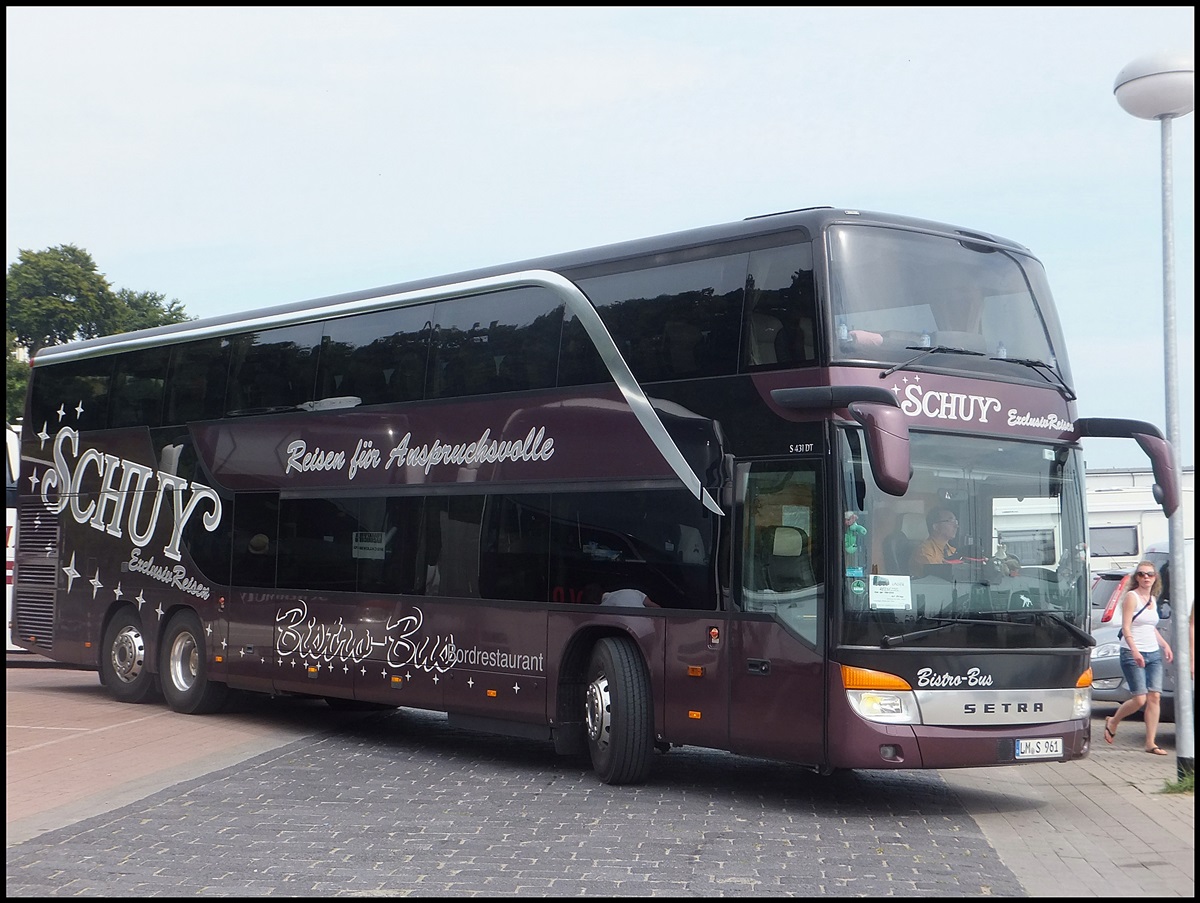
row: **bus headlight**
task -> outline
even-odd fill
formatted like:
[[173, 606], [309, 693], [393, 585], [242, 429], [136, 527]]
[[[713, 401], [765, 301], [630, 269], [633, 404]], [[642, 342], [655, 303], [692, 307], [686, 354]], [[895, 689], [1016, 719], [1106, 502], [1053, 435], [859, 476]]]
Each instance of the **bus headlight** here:
[[867, 720], [885, 723], [898, 723], [913, 724], [920, 723], [920, 714], [915, 695], [907, 681], [895, 674], [843, 665], [841, 671], [848, 702], [857, 714]]
[[869, 690], [847, 690], [847, 698], [854, 711], [863, 718], [871, 721], [889, 723], [909, 723], [914, 724], [920, 722], [919, 713], [914, 694], [910, 692], [904, 692]]
[[1091, 686], [1084, 688], [1076, 688], [1073, 701], [1072, 719], [1090, 719], [1091, 711]]

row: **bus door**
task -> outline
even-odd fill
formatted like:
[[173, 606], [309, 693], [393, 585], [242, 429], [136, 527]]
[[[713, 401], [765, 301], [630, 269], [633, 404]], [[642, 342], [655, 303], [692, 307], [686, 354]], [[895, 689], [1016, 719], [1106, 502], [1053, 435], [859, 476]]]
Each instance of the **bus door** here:
[[828, 551], [823, 526], [825, 521], [820, 460], [795, 458], [738, 465], [736, 473], [736, 547], [733, 576], [735, 609], [730, 622], [729, 666], [730, 676], [730, 750], [740, 754], [761, 756], [808, 764], [824, 762], [825, 711], [825, 591], [823, 563]]

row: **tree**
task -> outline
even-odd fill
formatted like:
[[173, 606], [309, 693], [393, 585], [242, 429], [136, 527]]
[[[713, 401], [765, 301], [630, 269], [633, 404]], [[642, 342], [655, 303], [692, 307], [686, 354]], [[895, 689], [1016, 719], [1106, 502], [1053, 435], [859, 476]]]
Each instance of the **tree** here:
[[97, 271], [95, 262], [87, 252], [72, 245], [62, 245], [39, 252], [19, 251], [19, 262], [10, 266], [6, 278], [6, 326], [15, 333], [19, 344], [27, 348], [31, 358], [45, 346], [98, 336], [98, 325], [115, 302], [107, 279]]
[[28, 365], [17, 358], [16, 349], [25, 348], [30, 359], [47, 346], [190, 320], [180, 302], [156, 292], [139, 292], [128, 289], [113, 290], [88, 252], [73, 245], [61, 245], [36, 252], [21, 249], [18, 262], [9, 267], [6, 279], [6, 331], [8, 335], [6, 362], [6, 415], [10, 421], [23, 410], [24, 389], [28, 382]]
[[27, 361], [20, 359], [17, 354], [18, 345], [15, 333], [10, 329], [6, 329], [6, 423], [14, 423], [23, 415], [26, 391], [28, 383], [29, 365]]
[[184, 322], [190, 319], [180, 302], [174, 299], [167, 301], [165, 295], [155, 292], [137, 292], [127, 289], [118, 289], [115, 294], [116, 302], [112, 321], [103, 325], [101, 333], [105, 335], [138, 330], [155, 326]]

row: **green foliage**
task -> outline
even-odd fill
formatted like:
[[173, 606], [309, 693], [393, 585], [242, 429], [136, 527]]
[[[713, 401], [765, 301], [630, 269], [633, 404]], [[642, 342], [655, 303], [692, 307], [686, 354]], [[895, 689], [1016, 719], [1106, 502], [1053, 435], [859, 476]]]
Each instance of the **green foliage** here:
[[17, 341], [15, 333], [10, 329], [6, 329], [6, 423], [15, 423], [23, 414], [26, 391], [28, 382], [29, 366], [27, 362], [16, 358]]
[[179, 300], [166, 301], [165, 295], [155, 292], [137, 292], [127, 289], [120, 289], [115, 292], [116, 302], [113, 320], [102, 334], [111, 334], [138, 330], [155, 326], [184, 322], [190, 320]]
[[16, 334], [18, 342], [29, 350], [31, 357], [44, 347], [99, 335], [100, 324], [111, 316], [114, 299], [106, 278], [98, 272], [94, 261], [87, 252], [72, 245], [64, 245], [38, 252], [20, 250], [18, 262], [9, 267], [6, 279], [6, 326]]
[[25, 348], [31, 358], [47, 346], [191, 320], [180, 302], [156, 292], [113, 289], [88, 252], [73, 245], [62, 245], [35, 252], [21, 249], [18, 262], [9, 267], [6, 278], [6, 415], [9, 422], [22, 414], [30, 366], [15, 355], [17, 348]]
[[1194, 770], [1187, 770], [1177, 781], [1165, 783], [1163, 790], [1166, 793], [1171, 793], [1175, 794], [1190, 793], [1194, 794]]

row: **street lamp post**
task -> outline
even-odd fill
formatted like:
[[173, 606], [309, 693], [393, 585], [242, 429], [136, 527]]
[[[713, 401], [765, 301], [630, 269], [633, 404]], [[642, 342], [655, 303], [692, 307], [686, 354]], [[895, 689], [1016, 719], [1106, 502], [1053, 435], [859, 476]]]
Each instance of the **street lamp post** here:
[[[1178, 407], [1176, 352], [1172, 163], [1171, 120], [1191, 113], [1194, 108], [1194, 58], [1189, 53], [1161, 53], [1136, 59], [1121, 70], [1114, 83], [1114, 93], [1119, 104], [1127, 112], [1139, 118], [1160, 121], [1162, 144], [1162, 195], [1164, 359], [1167, 437], [1173, 448], [1173, 464], [1176, 485], [1182, 487], [1181, 440]], [[1179, 779], [1194, 772], [1193, 703], [1189, 664], [1191, 656], [1188, 617], [1193, 600], [1186, 598], [1186, 579], [1184, 555], [1184, 512], [1182, 502], [1168, 519], [1172, 592], [1172, 642], [1176, 666], [1175, 697], [1177, 772]]]

